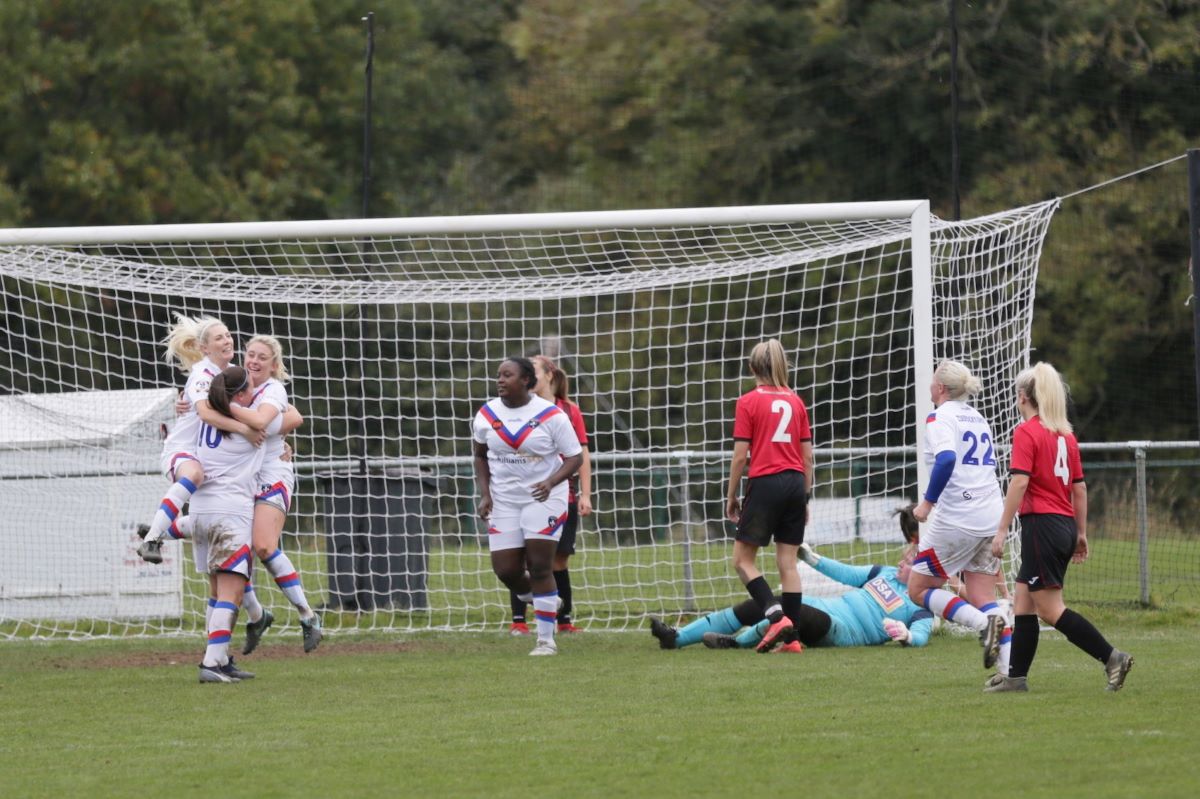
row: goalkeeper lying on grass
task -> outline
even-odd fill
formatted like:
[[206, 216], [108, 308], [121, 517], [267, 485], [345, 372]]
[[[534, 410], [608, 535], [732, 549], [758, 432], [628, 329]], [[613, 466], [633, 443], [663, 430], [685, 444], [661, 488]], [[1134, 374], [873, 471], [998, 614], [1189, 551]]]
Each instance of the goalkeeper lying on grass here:
[[[838, 597], [828, 598], [803, 596], [802, 619], [793, 619], [798, 640], [787, 641], [776, 651], [801, 652], [804, 646], [867, 646], [896, 641], [906, 646], [922, 646], [927, 643], [933, 627], [933, 614], [909, 600], [905, 583], [911, 567], [913, 548], [909, 546], [898, 566], [851, 566], [817, 554], [806, 545], [801, 545], [801, 554], [805, 562], [829, 578], [855, 588]], [[651, 631], [664, 649], [674, 649], [702, 642], [709, 648], [757, 648], [768, 625], [755, 603], [751, 600], [706, 616], [676, 630], [656, 618], [651, 618]], [[917, 524], [909, 508], [899, 510], [901, 529], [910, 545], [917, 539]], [[740, 635], [732, 635], [745, 626]]]

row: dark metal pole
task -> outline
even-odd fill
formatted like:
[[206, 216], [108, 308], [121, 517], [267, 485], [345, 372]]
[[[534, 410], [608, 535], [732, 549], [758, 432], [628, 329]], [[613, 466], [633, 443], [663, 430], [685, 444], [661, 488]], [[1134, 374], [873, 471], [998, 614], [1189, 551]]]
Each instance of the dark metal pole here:
[[949, 0], [950, 50], [951, 126], [951, 172], [953, 203], [953, 218], [956, 222], [961, 219], [960, 195], [959, 119], [958, 47], [957, 0]]
[[363, 123], [363, 169], [362, 192], [362, 218], [369, 218], [369, 205], [371, 182], [371, 163], [372, 149], [371, 144], [373, 75], [374, 35], [374, 12], [369, 12], [362, 19], [366, 23], [367, 35], [365, 74], [364, 118]]
[[[372, 143], [371, 145], [374, 41], [374, 12], [368, 12], [362, 19], [366, 24], [367, 38], [365, 60], [365, 81], [363, 135], [362, 218], [370, 217], [371, 169]], [[367, 334], [367, 309], [371, 306], [365, 305], [361, 308], [359, 321], [360, 361], [358, 413], [359, 451], [359, 475], [367, 475], [368, 442], [366, 424], [366, 413], [367, 407], [365, 386], [366, 376], [362, 373], [366, 362]]]
[[1200, 424], [1200, 149], [1189, 149], [1187, 153], [1190, 260], [1190, 268], [1193, 290], [1192, 295], [1194, 355], [1197, 389], [1197, 419]]

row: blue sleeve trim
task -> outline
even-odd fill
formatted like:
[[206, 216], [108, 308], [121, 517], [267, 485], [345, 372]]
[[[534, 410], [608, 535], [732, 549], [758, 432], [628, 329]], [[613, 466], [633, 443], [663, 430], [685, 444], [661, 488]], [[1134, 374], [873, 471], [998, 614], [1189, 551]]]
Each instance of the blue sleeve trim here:
[[881, 572], [882, 566], [877, 565], [873, 565], [868, 573], [866, 580], [864, 583], [873, 579]]
[[937, 453], [934, 465], [930, 475], [929, 482], [924, 498], [932, 503], [936, 503], [952, 474], [956, 461], [956, 453], [952, 450], [945, 450]]

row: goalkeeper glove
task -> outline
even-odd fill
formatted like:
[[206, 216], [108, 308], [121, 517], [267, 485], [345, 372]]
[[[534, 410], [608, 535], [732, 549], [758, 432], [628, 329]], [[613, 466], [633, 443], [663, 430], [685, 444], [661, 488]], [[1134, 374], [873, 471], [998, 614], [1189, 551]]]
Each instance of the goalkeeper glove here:
[[905, 624], [901, 621], [889, 618], [885, 618], [882, 622], [883, 629], [891, 639], [905, 646], [909, 646], [911, 639], [911, 633]]
[[814, 566], [821, 560], [821, 556], [813, 551], [807, 544], [802, 543], [799, 547], [799, 552], [803, 561], [810, 566]]

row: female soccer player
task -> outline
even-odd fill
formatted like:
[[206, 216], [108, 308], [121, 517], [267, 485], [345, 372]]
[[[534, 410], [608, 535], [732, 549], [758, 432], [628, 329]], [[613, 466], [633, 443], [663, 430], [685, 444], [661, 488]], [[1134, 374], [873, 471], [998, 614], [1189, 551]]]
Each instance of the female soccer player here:
[[[283, 361], [282, 346], [274, 336], [257, 335], [250, 340], [245, 351], [245, 368], [250, 377], [253, 394], [248, 407], [230, 406], [230, 413], [253, 430], [266, 433], [263, 468], [258, 480], [259, 486], [254, 513], [254, 554], [268, 569], [285, 595], [299, 611], [305, 652], [315, 650], [323, 637], [319, 618], [308, 604], [295, 568], [279, 547], [279, 540], [294, 491], [294, 470], [290, 459], [285, 459], [285, 436], [303, 423], [302, 415], [289, 403], [284, 383], [289, 377]], [[246, 638], [242, 653], [250, 655], [274, 620], [273, 614], [258, 602], [252, 584], [247, 582], [243, 606], [247, 613]], [[195, 410], [202, 422], [218, 427], [230, 419], [204, 403], [198, 403]], [[191, 537], [193, 520], [188, 515], [176, 518], [170, 529], [172, 536], [185, 539]], [[191, 406], [182, 400], [176, 411], [186, 413]]]
[[[995, 585], [1000, 565], [990, 548], [990, 537], [1004, 508], [997, 479], [994, 438], [987, 420], [965, 401], [981, 389], [981, 383], [964, 364], [948, 360], [940, 363], [934, 373], [930, 391], [935, 411], [927, 416], [924, 455], [931, 468], [926, 492], [913, 512], [919, 522], [932, 521], [922, 539], [908, 584], [909, 598], [937, 615], [980, 632], [984, 651], [984, 668], [991, 668], [999, 658], [1005, 623], [1004, 613], [995, 599]], [[950, 576], [961, 573], [966, 592], [966, 600], [942, 586]]]
[[[840, 596], [831, 598], [805, 597], [803, 614], [796, 625], [799, 640], [782, 645], [776, 652], [803, 652], [803, 646], [870, 646], [896, 641], [905, 646], [924, 647], [932, 631], [933, 617], [929, 611], [914, 604], [906, 595], [906, 585], [915, 551], [907, 545], [898, 566], [851, 566], [817, 554], [804, 544], [800, 549], [805, 561], [819, 572], [854, 589]], [[651, 620], [651, 631], [664, 649], [675, 649], [701, 642], [714, 649], [757, 647], [769, 623], [759, 615], [752, 599], [740, 605], [703, 617], [676, 631], [655, 618]], [[919, 528], [909, 506], [897, 511], [902, 533], [908, 545], [916, 542]], [[731, 634], [744, 627], [744, 631], [736, 636]]]
[[[258, 478], [258, 489], [254, 508], [253, 553], [271, 574], [279, 588], [298, 611], [305, 652], [312, 652], [323, 638], [320, 620], [307, 601], [297, 570], [278, 545], [294, 493], [295, 473], [290, 459], [285, 459], [285, 435], [300, 426], [302, 418], [290, 403], [284, 383], [288, 380], [281, 343], [271, 335], [256, 335], [247, 343], [244, 362], [253, 390], [252, 399], [247, 409], [232, 408], [233, 413], [252, 427], [266, 431], [263, 466]], [[243, 654], [251, 654], [275, 618], [269, 610], [248, 607], [249, 616]], [[204, 422], [215, 423], [216, 411], [201, 409], [200, 414]], [[248, 601], [253, 590], [248, 584]]]
[[[803, 612], [801, 580], [797, 568], [797, 552], [804, 538], [813, 468], [812, 439], [806, 405], [788, 385], [788, 366], [783, 347], [776, 338], [756, 344], [749, 355], [749, 367], [757, 385], [736, 403], [733, 433], [734, 447], [727, 492], [726, 515], [737, 527], [732, 561], [740, 579], [770, 624], [757, 649], [766, 653], [780, 643], [789, 644], [795, 637], [795, 626]], [[756, 564], [756, 554], [774, 538], [776, 549], [776, 561], [783, 588], [782, 605], [776, 598]], [[744, 508], [738, 490], [749, 457], [750, 465]]]
[[[581, 630], [572, 624], [573, 597], [568, 566], [568, 558], [575, 554], [575, 544], [580, 517], [589, 515], [592, 511], [591, 496], [591, 466], [586, 425], [580, 407], [570, 400], [568, 394], [568, 379], [566, 373], [544, 354], [531, 358], [537, 379], [536, 392], [539, 397], [553, 403], [567, 415], [582, 449], [582, 461], [578, 474], [568, 479], [568, 514], [554, 559], [553, 570], [558, 593], [562, 603], [557, 615], [557, 632], [573, 633]], [[510, 599], [513, 615], [510, 633], [514, 635], [530, 634], [525, 620], [526, 604], [516, 592], [510, 591]]]
[[[216, 600], [210, 604], [207, 620], [208, 644], [198, 671], [201, 683], [229, 683], [254, 676], [236, 669], [229, 655], [229, 642], [250, 570], [253, 506], [258, 473], [262, 466], [263, 450], [243, 435], [225, 433], [206, 423], [200, 423], [194, 452], [204, 471], [205, 479], [191, 497], [191, 513], [193, 528], [193, 553], [197, 571], [209, 575], [211, 596]], [[213, 376], [207, 401], [216, 412], [232, 419], [232, 403], [248, 405], [253, 392], [246, 369], [232, 365]]]
[[1001, 517], [991, 544], [992, 554], [1001, 557], [1014, 514], [1020, 514], [1022, 562], [1016, 580], [1012, 650], [1007, 676], [999, 672], [986, 682], [985, 692], [1027, 691], [1027, 675], [1038, 648], [1039, 617], [1054, 627], [1072, 643], [1105, 665], [1108, 691], [1120, 690], [1134, 661], [1132, 656], [1113, 647], [1087, 619], [1064, 605], [1062, 591], [1068, 563], [1085, 561], [1089, 553], [1087, 534], [1087, 494], [1078, 445], [1066, 413], [1066, 388], [1058, 372], [1049, 363], [1040, 363], [1021, 372], [1016, 379], [1017, 405], [1024, 421], [1014, 430], [1010, 469], [1010, 480]]
[[530, 655], [556, 655], [555, 631], [558, 594], [553, 573], [553, 558], [567, 518], [567, 480], [582, 464], [582, 448], [564, 411], [533, 393], [537, 380], [534, 366], [528, 358], [514, 357], [501, 362], [497, 375], [497, 397], [487, 402], [473, 418], [474, 472], [480, 496], [478, 514], [489, 522], [488, 537], [493, 570], [503, 583], [534, 605], [537, 627], [537, 643]]
[[[196, 406], [207, 403], [210, 384], [214, 377], [231, 362], [234, 352], [233, 338], [225, 324], [213, 317], [191, 318], [177, 313], [176, 321], [165, 340], [165, 359], [189, 374], [181, 399], [189, 405], [187, 412], [178, 417], [164, 443], [160, 465], [171, 486], [161, 502], [138, 553], [148, 563], [162, 563], [161, 545], [163, 537], [170, 532], [175, 538], [181, 538], [174, 526], [178, 514], [204, 480], [203, 469], [195, 453], [201, 421], [195, 411]], [[221, 431], [235, 433], [257, 445], [262, 443], [264, 435], [251, 430], [247, 425], [232, 418], [222, 416], [218, 426]]]

